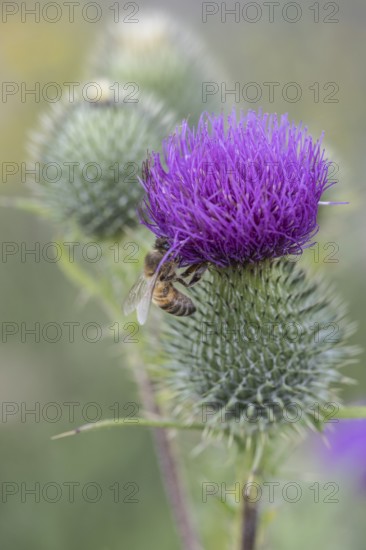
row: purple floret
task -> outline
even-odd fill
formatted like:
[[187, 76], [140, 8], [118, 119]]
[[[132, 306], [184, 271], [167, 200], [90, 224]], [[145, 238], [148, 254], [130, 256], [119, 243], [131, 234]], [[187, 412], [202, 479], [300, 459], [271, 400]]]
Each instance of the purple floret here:
[[327, 468], [334, 468], [342, 470], [351, 477], [353, 477], [362, 490], [366, 492], [366, 419], [354, 419], [350, 420], [341, 420], [337, 423], [331, 424], [331, 429], [326, 431], [326, 436], [328, 443], [327, 447], [323, 444], [321, 447], [321, 453]]
[[328, 174], [329, 164], [321, 147], [321, 138], [315, 142], [303, 126], [289, 122], [287, 115], [265, 114], [249, 111], [246, 115], [242, 113], [238, 122], [235, 111], [230, 115], [226, 125], [224, 115], [216, 116], [202, 113], [197, 129], [191, 129], [186, 120], [163, 144], [163, 160], [158, 153], [152, 153], [144, 166], [142, 181], [146, 194], [142, 207], [142, 222], [158, 237], [166, 237], [173, 252], [180, 257], [182, 265], [207, 261], [219, 266], [258, 261], [290, 254], [300, 254], [303, 248], [309, 246], [318, 229], [317, 220], [318, 204], [322, 194], [331, 185]]

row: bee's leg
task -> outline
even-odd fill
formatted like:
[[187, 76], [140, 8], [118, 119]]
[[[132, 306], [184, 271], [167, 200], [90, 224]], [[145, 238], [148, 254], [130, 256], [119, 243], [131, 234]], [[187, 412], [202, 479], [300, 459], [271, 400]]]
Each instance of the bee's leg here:
[[176, 282], [178, 282], [187, 288], [189, 285], [189, 283], [184, 280], [185, 278], [190, 276], [191, 274], [195, 272], [196, 267], [195, 265], [191, 265], [193, 266], [189, 266], [179, 277], [176, 277]]
[[[192, 286], [198, 282], [201, 278], [207, 268], [207, 264], [205, 263], [201, 263], [203, 264], [199, 264], [198, 268], [197, 265], [191, 266], [185, 271], [183, 273], [180, 278], [176, 278], [176, 281], [180, 283], [185, 287], [188, 288]], [[181, 277], [187, 277], [192, 274], [193, 272], [193, 276], [189, 282], [184, 281]]]
[[[181, 277], [185, 278], [188, 277], [197, 270], [197, 264], [196, 264], [189, 266], [181, 275]], [[199, 263], [198, 265], [200, 265]]]
[[207, 264], [201, 264], [200, 266], [195, 272], [192, 278], [188, 284], [189, 287], [193, 286], [195, 284], [200, 280], [207, 269]]

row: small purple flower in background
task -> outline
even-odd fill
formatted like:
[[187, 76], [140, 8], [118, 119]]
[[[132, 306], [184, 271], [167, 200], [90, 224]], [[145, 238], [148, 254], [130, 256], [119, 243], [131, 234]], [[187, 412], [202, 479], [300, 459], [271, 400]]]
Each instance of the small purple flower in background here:
[[366, 491], [366, 419], [353, 419], [351, 420], [340, 420], [339, 422], [332, 424], [332, 428], [325, 431], [325, 435], [328, 443], [326, 447], [324, 443], [321, 448], [321, 456], [325, 463], [327, 470], [331, 468], [343, 472], [348, 478], [352, 478], [356, 481], [357, 485], [362, 491]]
[[287, 115], [265, 114], [249, 111], [245, 116], [242, 112], [238, 121], [234, 111], [229, 117], [226, 126], [224, 114], [216, 117], [205, 113], [201, 116], [197, 129], [191, 129], [186, 121], [163, 144], [163, 160], [159, 154], [153, 153], [144, 165], [142, 183], [147, 194], [141, 209], [142, 222], [158, 237], [166, 237], [172, 251], [179, 255], [182, 265], [208, 261], [219, 266], [263, 260], [301, 252], [303, 248], [309, 246], [318, 229], [317, 220], [318, 204], [323, 192], [332, 185], [328, 175], [329, 163], [321, 147], [321, 138], [315, 142], [302, 125], [297, 126], [288, 120]]

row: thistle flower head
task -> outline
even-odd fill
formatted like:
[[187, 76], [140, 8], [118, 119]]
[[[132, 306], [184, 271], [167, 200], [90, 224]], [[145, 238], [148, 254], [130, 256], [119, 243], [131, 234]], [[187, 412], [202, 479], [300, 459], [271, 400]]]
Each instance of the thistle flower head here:
[[328, 178], [328, 164], [321, 146], [321, 139], [314, 141], [305, 127], [291, 123], [286, 115], [280, 116], [250, 112], [241, 115], [238, 121], [234, 111], [229, 117], [227, 126], [223, 115], [216, 117], [204, 113], [201, 117], [197, 129], [191, 129], [186, 121], [163, 143], [163, 157], [158, 153], [153, 153], [145, 164], [142, 181], [147, 194], [142, 208], [143, 223], [159, 237], [167, 238], [172, 250], [179, 254], [183, 265], [206, 261], [221, 266], [257, 261], [300, 252], [304, 247], [309, 246], [318, 228], [317, 221], [318, 204], [322, 194], [331, 184]]

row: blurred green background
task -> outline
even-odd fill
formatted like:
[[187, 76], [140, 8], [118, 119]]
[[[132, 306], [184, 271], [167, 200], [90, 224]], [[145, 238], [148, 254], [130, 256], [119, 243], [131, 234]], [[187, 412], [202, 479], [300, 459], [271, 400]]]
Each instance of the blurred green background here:
[[[59, 441], [50, 441], [51, 436], [86, 422], [80, 411], [89, 403], [97, 403], [104, 419], [111, 416], [115, 402], [122, 409], [128, 402], [138, 402], [135, 385], [124, 367], [130, 344], [118, 345], [106, 337], [93, 344], [83, 340], [80, 328], [91, 322], [108, 327], [110, 323], [96, 301], [84, 302], [78, 290], [64, 277], [57, 264], [28, 257], [23, 262], [20, 253], [2, 259], [0, 274], [2, 329], [5, 323], [41, 324], [79, 322], [74, 343], [70, 343], [65, 331], [59, 343], [37, 342], [30, 334], [22, 341], [20, 332], [1, 343], [1, 400], [3, 407], [0, 456], [2, 491], [0, 522], [1, 549], [54, 550], [87, 548], [91, 550], [149, 549], [171, 550], [180, 548], [164, 494], [149, 432], [144, 429], [112, 430]], [[170, 0], [138, 3], [140, 21], [151, 8], [167, 9], [182, 27], [189, 24], [207, 42], [210, 53], [222, 64], [228, 74], [227, 89], [255, 81], [264, 94], [257, 103], [238, 104], [280, 113], [288, 111], [292, 119], [306, 122], [314, 136], [325, 130], [325, 142], [339, 166], [339, 182], [330, 198], [352, 201], [348, 207], [330, 207], [321, 213], [320, 254], [315, 269], [321, 270], [350, 305], [350, 318], [359, 324], [352, 342], [363, 345], [366, 327], [365, 256], [365, 102], [366, 72], [364, 63], [366, 6], [362, 1], [338, 1], [338, 23], [323, 23], [332, 10], [319, 2], [320, 23], [314, 23], [314, 2], [302, 2], [302, 20], [292, 24], [284, 21], [281, 15], [282, 1], [272, 24], [268, 19], [268, 9], [260, 2], [263, 17], [256, 23], [234, 22], [232, 15], [222, 24], [219, 13], [202, 23], [202, 2]], [[290, 459], [282, 480], [306, 483], [334, 481], [340, 485], [339, 503], [314, 503], [311, 491], [304, 489], [304, 497], [297, 504], [285, 503], [272, 509], [277, 518], [270, 525], [264, 547], [272, 550], [315, 547], [324, 549], [365, 548], [364, 498], [353, 491], [349, 478], [327, 471], [316, 456], [317, 448], [310, 439]], [[25, 82], [30, 89], [36, 83], [82, 81], [85, 75], [85, 65], [111, 13], [108, 2], [102, 4], [103, 16], [99, 24], [86, 23], [76, 7], [74, 24], [64, 16], [58, 23], [34, 23], [31, 15], [22, 23], [19, 13], [1, 23], [0, 44], [1, 82]], [[204, 548], [216, 550], [230, 547], [229, 525], [225, 511], [213, 500], [202, 503], [201, 482], [233, 480], [232, 464], [218, 444], [197, 457], [189, 454], [197, 439], [186, 436], [182, 443], [197, 522], [204, 539]], [[0, 103], [2, 125], [1, 142], [1, 163], [26, 161], [26, 137], [48, 105], [29, 96], [24, 103], [18, 94]], [[0, 210], [1, 240], [32, 248], [37, 241], [41, 246], [55, 239], [56, 228], [31, 214], [4, 208]], [[343, 396], [348, 402], [366, 399], [365, 354], [345, 373], [358, 381]], [[52, 503], [54, 491], [37, 503], [34, 496], [22, 494], [38, 482], [41, 489], [51, 481], [64, 489], [60, 501]], [[17, 175], [2, 182], [2, 195], [25, 195], [28, 191]], [[281, 91], [288, 82], [297, 82], [303, 94], [297, 103], [284, 100]], [[40, 407], [41, 417], [16, 413], [6, 418], [7, 402], [28, 408]], [[103, 491], [99, 502], [86, 502], [81, 490], [92, 481]], [[61, 418], [53, 423], [42, 414], [43, 406], [52, 402], [61, 405]], [[324, 246], [331, 241], [338, 245], [337, 263], [327, 263]], [[322, 89], [330, 81], [337, 85], [336, 104], [323, 101], [332, 88]], [[129, 482], [139, 486], [136, 503], [123, 502], [131, 491]], [[75, 502], [70, 504], [65, 484], [76, 481]], [[4, 482], [16, 484], [19, 493], [5, 497]], [[271, 102], [265, 82], [280, 82]], [[70, 423], [66, 402], [75, 402], [75, 419]], [[115, 504], [111, 487], [120, 486], [119, 502]], [[320, 101], [314, 102], [314, 84], [319, 83]], [[56, 411], [48, 409], [50, 419]], [[91, 487], [89, 499], [95, 498]], [[314, 264], [309, 252], [307, 261]]]

